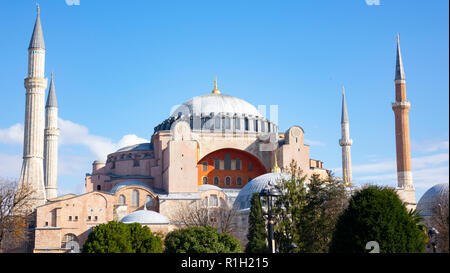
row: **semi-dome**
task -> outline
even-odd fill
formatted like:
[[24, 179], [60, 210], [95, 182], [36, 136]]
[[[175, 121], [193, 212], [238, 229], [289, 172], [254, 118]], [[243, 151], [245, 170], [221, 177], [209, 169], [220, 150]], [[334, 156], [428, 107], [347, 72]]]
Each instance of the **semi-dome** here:
[[123, 152], [140, 151], [145, 151], [152, 150], [153, 148], [151, 143], [149, 142], [145, 142], [147, 143], [142, 143], [128, 146], [120, 148], [120, 149], [116, 151], [117, 153], [119, 152]]
[[233, 96], [221, 94], [205, 94], [207, 95], [198, 96], [191, 99], [184, 103], [173, 111], [172, 116], [177, 116], [180, 112], [184, 115], [210, 115], [211, 113], [218, 114], [240, 115], [255, 116], [262, 117], [262, 114], [251, 104], [239, 98]]
[[121, 221], [122, 222], [126, 224], [134, 223], [145, 224], [169, 224], [169, 222], [168, 218], [161, 214], [157, 212], [149, 210], [139, 210], [131, 213], [122, 218]]
[[151, 187], [146, 184], [142, 182], [136, 181], [125, 181], [115, 185], [111, 190], [110, 193], [114, 194], [120, 190], [121, 189], [130, 186], [137, 186], [145, 188], [152, 192], [154, 192], [154, 191]]
[[248, 184], [241, 189], [234, 203], [234, 207], [238, 210], [242, 210], [249, 209], [251, 206], [250, 202], [252, 197], [255, 192], [259, 192], [266, 187], [269, 183], [273, 184], [277, 184], [281, 179], [287, 180], [291, 177], [289, 174], [273, 172], [271, 173], [267, 173], [259, 176], [250, 181]]
[[425, 193], [421, 198], [418, 203], [416, 209], [422, 216], [427, 217], [432, 216], [434, 207], [441, 202], [448, 202], [449, 188], [449, 183], [445, 183], [441, 184], [438, 184], [432, 187], [428, 190]]

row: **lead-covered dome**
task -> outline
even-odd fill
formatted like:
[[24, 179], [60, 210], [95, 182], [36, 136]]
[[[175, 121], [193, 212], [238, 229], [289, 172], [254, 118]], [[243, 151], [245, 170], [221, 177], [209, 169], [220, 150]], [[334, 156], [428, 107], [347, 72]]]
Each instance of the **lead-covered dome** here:
[[198, 96], [191, 99], [184, 103], [173, 111], [172, 116], [176, 116], [180, 114], [187, 115], [202, 115], [204, 116], [212, 114], [224, 114], [235, 115], [235, 114], [244, 116], [244, 115], [256, 117], [262, 117], [262, 114], [251, 104], [239, 98], [233, 96], [221, 94], [205, 94], [207, 95]]
[[169, 224], [169, 222], [168, 218], [161, 214], [157, 212], [149, 210], [139, 210], [131, 213], [127, 215], [121, 219], [121, 222], [128, 224], [132, 223], [147, 224]]
[[428, 190], [425, 193], [421, 198], [418, 203], [416, 209], [422, 216], [427, 217], [432, 216], [434, 207], [441, 202], [448, 202], [449, 189], [449, 185], [447, 182], [442, 184], [438, 184], [432, 187]]
[[263, 189], [270, 183], [275, 185], [281, 180], [288, 180], [292, 177], [289, 174], [273, 172], [271, 173], [267, 173], [259, 176], [250, 181], [247, 185], [242, 188], [236, 198], [234, 203], [234, 207], [238, 210], [242, 210], [249, 209], [251, 206], [250, 202], [252, 197], [255, 192], [259, 192]]

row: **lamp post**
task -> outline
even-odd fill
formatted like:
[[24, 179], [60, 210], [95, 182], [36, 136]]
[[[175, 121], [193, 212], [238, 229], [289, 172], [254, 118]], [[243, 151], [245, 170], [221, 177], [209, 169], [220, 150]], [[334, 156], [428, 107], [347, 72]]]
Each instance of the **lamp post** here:
[[438, 230], [433, 227], [428, 230], [428, 235], [430, 239], [433, 250], [433, 253], [436, 253], [436, 235], [440, 234], [439, 233]]
[[259, 192], [259, 198], [261, 205], [263, 217], [267, 217], [268, 223], [267, 230], [268, 228], [268, 237], [269, 253], [275, 253], [275, 243], [273, 233], [274, 222], [273, 221], [273, 209], [275, 202], [276, 198], [282, 194], [269, 182], [267, 186]]

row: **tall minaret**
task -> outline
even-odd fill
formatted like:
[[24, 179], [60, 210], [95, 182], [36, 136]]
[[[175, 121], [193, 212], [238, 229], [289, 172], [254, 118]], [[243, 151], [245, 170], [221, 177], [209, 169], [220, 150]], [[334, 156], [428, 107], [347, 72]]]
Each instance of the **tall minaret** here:
[[44, 126], [45, 120], [44, 112], [45, 98], [45, 90], [47, 86], [47, 80], [44, 76], [45, 64], [45, 48], [38, 6], [37, 16], [32, 37], [28, 49], [28, 76], [24, 81], [24, 85], [26, 89], [25, 121], [24, 128], [23, 162], [19, 184], [22, 185], [28, 185], [36, 191], [30, 199], [33, 208], [46, 203], [46, 195], [44, 186], [43, 169]]
[[58, 121], [58, 109], [53, 76], [53, 71], [52, 74], [50, 86], [46, 106], [46, 121], [45, 125], [44, 146], [44, 179], [47, 199], [57, 198], [57, 171], [58, 149], [58, 141], [59, 131], [57, 123]]
[[342, 148], [342, 166], [343, 180], [346, 186], [352, 186], [352, 179], [351, 158], [351, 153], [350, 148], [352, 144], [352, 140], [350, 138], [349, 127], [349, 123], [346, 104], [345, 97], [345, 90], [343, 86], [342, 114], [341, 117], [341, 138], [339, 141], [339, 143]]
[[397, 54], [396, 59], [395, 82], [396, 99], [392, 106], [395, 116], [396, 153], [397, 155], [397, 172], [399, 195], [403, 201], [411, 205], [415, 205], [415, 193], [412, 179], [410, 145], [409, 124], [409, 114], [410, 104], [407, 100], [406, 95], [406, 84], [399, 41], [399, 37], [397, 34]]

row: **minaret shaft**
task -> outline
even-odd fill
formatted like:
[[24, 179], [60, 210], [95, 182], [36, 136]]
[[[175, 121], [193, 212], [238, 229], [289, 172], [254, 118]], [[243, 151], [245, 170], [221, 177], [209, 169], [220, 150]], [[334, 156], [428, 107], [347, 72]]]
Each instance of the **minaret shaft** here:
[[413, 183], [411, 164], [410, 142], [409, 121], [409, 111], [411, 106], [406, 97], [406, 83], [405, 76], [400, 48], [399, 38], [397, 35], [397, 53], [395, 77], [395, 102], [391, 104], [395, 117], [395, 129], [396, 149], [397, 171], [397, 177], [398, 187], [397, 192], [400, 198], [406, 205], [407, 209], [415, 209], [416, 204], [415, 199], [415, 191]]
[[57, 173], [58, 151], [58, 139], [59, 135], [58, 122], [58, 109], [56, 101], [55, 89], [54, 85], [53, 76], [52, 72], [52, 80], [51, 80], [46, 108], [45, 138], [44, 143], [44, 177], [47, 199], [57, 198]]
[[349, 122], [346, 104], [345, 97], [345, 92], [343, 88], [342, 112], [341, 123], [341, 138], [339, 141], [339, 143], [342, 148], [342, 168], [343, 180], [346, 186], [352, 186], [352, 178], [351, 157], [351, 150], [350, 148], [352, 144], [352, 140], [350, 138], [349, 126]]
[[35, 191], [30, 199], [33, 210], [36, 206], [43, 205], [46, 201], [46, 197], [43, 174], [43, 159], [44, 137], [44, 127], [45, 117], [44, 113], [45, 101], [45, 90], [47, 86], [47, 79], [44, 78], [45, 64], [45, 50], [43, 43], [42, 31], [38, 14], [33, 34], [28, 51], [29, 56], [28, 61], [28, 76], [24, 81], [24, 86], [26, 90], [25, 116], [24, 129], [23, 162], [19, 183], [21, 185], [26, 185]]

